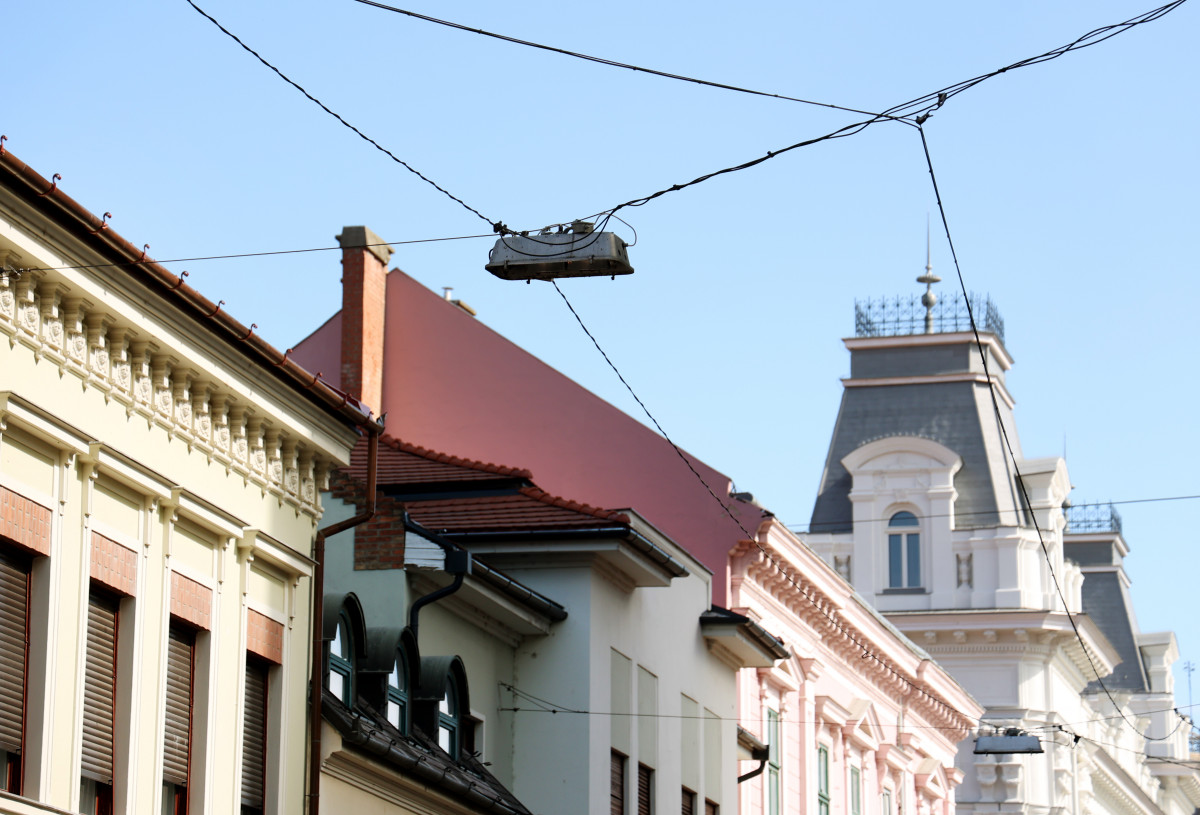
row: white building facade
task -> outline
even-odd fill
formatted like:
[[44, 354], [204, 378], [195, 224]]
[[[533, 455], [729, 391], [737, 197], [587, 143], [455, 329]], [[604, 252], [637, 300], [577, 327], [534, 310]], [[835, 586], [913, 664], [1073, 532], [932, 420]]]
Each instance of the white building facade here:
[[[906, 328], [876, 324], [860, 311], [860, 336], [844, 341], [851, 352], [851, 366], [807, 541], [876, 608], [931, 655], [986, 708], [983, 730], [1011, 728], [1040, 737], [1043, 754], [973, 754], [969, 739], [958, 752], [963, 779], [957, 791], [958, 812], [1066, 813], [1070, 815], [1190, 813], [1200, 802], [1196, 770], [1167, 762], [1187, 759], [1186, 727], [1174, 710], [1169, 664], [1176, 658], [1171, 635], [1129, 634], [1124, 645], [1117, 633], [1119, 616], [1132, 621], [1131, 605], [1112, 615], [1088, 585], [1100, 571], [1119, 572], [1121, 545], [1088, 554], [1094, 562], [1082, 568], [1084, 548], [1067, 532], [1070, 483], [1063, 459], [1027, 459], [1022, 454], [1004, 376], [1013, 363], [1003, 343], [1003, 329], [990, 304], [976, 303], [976, 315], [989, 315], [978, 346], [971, 331], [908, 333]], [[1016, 452], [1010, 458], [1004, 436]]]

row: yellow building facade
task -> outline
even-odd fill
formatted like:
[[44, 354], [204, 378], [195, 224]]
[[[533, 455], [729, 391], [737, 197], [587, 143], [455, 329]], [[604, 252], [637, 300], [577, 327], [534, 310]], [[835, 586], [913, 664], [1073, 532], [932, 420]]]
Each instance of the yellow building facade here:
[[131, 245], [18, 159], [0, 150], [0, 612], [0, 813], [88, 812], [295, 813], [305, 807], [314, 540], [322, 514], [318, 499], [328, 471], [345, 463], [368, 412], [294, 365]]

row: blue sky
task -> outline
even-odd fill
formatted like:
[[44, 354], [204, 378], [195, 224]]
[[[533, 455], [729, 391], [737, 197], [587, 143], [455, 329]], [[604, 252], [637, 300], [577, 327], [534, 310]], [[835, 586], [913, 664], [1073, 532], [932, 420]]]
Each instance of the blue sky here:
[[[990, 295], [1005, 318], [1022, 446], [1029, 457], [1066, 453], [1077, 501], [1158, 498], [1199, 494], [1192, 364], [1186, 361], [1200, 285], [1196, 276], [1197, 5], [1186, 4], [1163, 19], [1052, 62], [1006, 73], [950, 100], [924, 126], [967, 288]], [[903, 125], [879, 124], [851, 138], [815, 145], [621, 212], [637, 231], [631, 278], [568, 281], [563, 288], [617, 365], [676, 442], [722, 470], [792, 526], [807, 524], [849, 362], [840, 339], [852, 333], [854, 298], [913, 293], [925, 262], [927, 215], [934, 213], [932, 263], [951, 291], [954, 272], [917, 133]], [[6, 55], [0, 121], [7, 148], [96, 213], [111, 211], [114, 228], [161, 259], [330, 246], [343, 224], [365, 224], [393, 242], [480, 234], [491, 228], [362, 141], [277, 78], [181, 0], [15, 4], [4, 10]], [[522, 229], [571, 220], [836, 129], [858, 118], [839, 111], [689, 85], [524, 49], [342, 0], [196, 2], [353, 124], [491, 219]], [[601, 5], [412, 1], [402, 7], [478, 27], [665, 71], [874, 111], [1059, 46], [1092, 29], [1150, 10], [1142, 2], [775, 2], [660, 4], [617, 0]], [[550, 287], [500, 282], [483, 271], [490, 238], [399, 246], [393, 262], [433, 289], [451, 285], [483, 321], [629, 413], [641, 414]], [[337, 253], [171, 264], [202, 292], [284, 349], [331, 316], [340, 298]], [[1184, 659], [1200, 660], [1200, 623], [1189, 613], [1197, 500], [1122, 504], [1133, 593], [1142, 630], [1176, 629]]]

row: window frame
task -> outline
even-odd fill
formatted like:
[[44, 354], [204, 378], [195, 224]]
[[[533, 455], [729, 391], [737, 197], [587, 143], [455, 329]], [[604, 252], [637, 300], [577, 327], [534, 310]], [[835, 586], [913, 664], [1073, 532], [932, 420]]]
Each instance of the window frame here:
[[[385, 718], [402, 733], [409, 733], [411, 708], [410, 665], [407, 654], [402, 645], [396, 648], [392, 672], [388, 676], [386, 682], [385, 707]], [[394, 722], [392, 715], [393, 707], [398, 711]], [[396, 685], [391, 680], [399, 678]]]
[[[353, 707], [354, 693], [354, 658], [355, 650], [354, 629], [348, 614], [344, 608], [339, 613], [335, 629], [334, 637], [327, 646], [325, 680], [325, 686], [348, 707]], [[331, 684], [335, 674], [341, 683], [341, 692], [335, 692]], [[335, 646], [340, 644], [342, 648], [335, 650]]]
[[[19, 697], [8, 700], [9, 705], [20, 708], [16, 713], [16, 751], [0, 748], [0, 757], [2, 761], [0, 777], [0, 789], [21, 796], [23, 788], [28, 720], [30, 651], [30, 622], [32, 599], [32, 558], [0, 544], [0, 563], [14, 574], [13, 596], [24, 596], [23, 625], [18, 628], [5, 626], [4, 631], [12, 635], [13, 663], [19, 662], [21, 666]], [[5, 602], [3, 612], [7, 615], [12, 606]], [[17, 582], [23, 582], [23, 586], [17, 586]]]
[[900, 509], [889, 516], [886, 531], [886, 591], [893, 593], [918, 592], [924, 591], [923, 567], [924, 559], [922, 551], [923, 527], [918, 516], [909, 509]]
[[849, 810], [852, 815], [862, 815], [861, 776], [861, 770], [857, 767], [851, 766], [850, 771]]
[[781, 757], [780, 722], [779, 713], [775, 710], [768, 707], [767, 716], [768, 770], [767, 775], [768, 795], [768, 815], [779, 815], [781, 803]]
[[816, 765], [818, 802], [817, 809], [818, 815], [829, 815], [830, 811], [829, 755], [829, 749], [824, 745], [818, 745]]

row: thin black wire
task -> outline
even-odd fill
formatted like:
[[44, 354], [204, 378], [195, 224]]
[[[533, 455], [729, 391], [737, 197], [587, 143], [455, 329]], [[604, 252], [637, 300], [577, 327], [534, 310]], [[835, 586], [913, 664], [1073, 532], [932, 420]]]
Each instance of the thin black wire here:
[[[138, 266], [152, 264], [163, 264], [245, 258], [319, 252], [342, 250], [341, 246], [265, 251], [179, 258], [161, 260], [150, 258], [141, 260], [94, 264], [86, 264], [51, 267], [30, 267], [8, 268], [1, 271], [25, 272], [42, 271], [59, 271]], [[361, 245], [364, 247], [394, 246], [495, 237], [493, 233], [484, 234], [373, 243]]]
[[734, 523], [749, 542], [753, 543], [780, 572], [810, 603], [829, 623], [846, 636], [855, 647], [861, 651], [863, 659], [872, 659], [902, 682], [921, 694], [935, 704], [973, 721], [984, 721], [966, 716], [946, 702], [910, 680], [889, 664], [856, 636], [845, 628], [837, 618], [807, 594], [790, 573], [758, 539], [756, 535], [746, 528], [693, 465], [678, 445], [674, 442], [609, 357], [582, 319], [556, 281], [551, 279], [552, 284], [580, 326], [604, 359], [662, 436], [723, 511]]
[[251, 48], [214, 18], [190, 0], [186, 0], [195, 10], [281, 78], [300, 92], [351, 131], [412, 173], [492, 226], [495, 232], [500, 233], [504, 228], [502, 223], [488, 218], [479, 211], [445, 189], [384, 147], [339, 115]]
[[989, 383], [989, 392], [997, 422], [1008, 456], [1007, 464], [1011, 464], [1015, 484], [1023, 501], [1020, 509], [1026, 512], [1036, 534], [1058, 597], [1062, 603], [1064, 612], [1096, 677], [1096, 681], [1124, 722], [1143, 738], [1149, 741], [1163, 741], [1170, 738], [1172, 734], [1162, 737], [1151, 737], [1141, 733], [1134, 723], [1130, 721], [1104, 682], [1071, 612], [1052, 562], [1049, 550], [1037, 520], [1017, 462], [1015, 452], [1003, 420], [994, 382], [991, 377], [987, 356], [967, 294], [965, 282], [950, 231], [948, 220], [938, 185], [923, 125], [919, 125], [918, 130], [937, 205], [960, 286], [966, 300], [967, 312], [986, 377]]
[[[506, 689], [516, 697], [520, 697], [538, 706], [537, 708], [513, 707], [498, 707], [500, 711], [511, 712], [564, 714], [655, 719], [735, 721], [743, 721], [742, 716], [729, 719], [714, 714], [710, 716], [702, 714], [693, 715], [611, 711], [600, 711], [572, 708], [544, 699], [500, 680], [497, 685]], [[915, 725], [905, 722], [904, 729], [955, 732], [960, 728], [934, 725]], [[796, 724], [820, 724], [820, 721], [781, 717], [779, 723]], [[885, 729], [896, 725], [881, 724]]]
[[[1110, 505], [1119, 505], [1190, 500], [1200, 500], [1200, 494], [1194, 495], [1171, 496], [1137, 499], [1118, 500], [1073, 504], [1070, 509], [1075, 510], [1093, 506], [1102, 507]], [[920, 520], [944, 518], [966, 519], [975, 516], [996, 516], [999, 510], [976, 510], [944, 513], [913, 514]], [[845, 531], [833, 529], [815, 531], [802, 525], [785, 525], [791, 531], [798, 534], [817, 535]], [[884, 518], [875, 518], [855, 519], [854, 524], [881, 523], [889, 523], [891, 516]], [[1068, 527], [1068, 534], [1088, 534], [1086, 533], [1070, 533]]]
[[780, 94], [759, 91], [738, 86], [643, 67], [508, 36], [421, 14], [370, 0], [355, 0], [355, 2], [462, 31], [473, 33], [510, 43], [559, 54], [599, 64], [695, 84], [742, 93], [866, 115], [875, 116], [884, 115], [869, 111]]
[[747, 169], [795, 149], [835, 138], [855, 135], [870, 126], [882, 121], [890, 121], [919, 126], [951, 98], [987, 80], [1006, 72], [1052, 60], [1071, 52], [1095, 45], [1140, 25], [1156, 20], [1183, 4], [1187, 0], [1174, 1], [1123, 22], [1095, 29], [1069, 43], [1034, 57], [1027, 58], [982, 75], [953, 84], [892, 107], [869, 119], [846, 126], [823, 136], [803, 141], [768, 153], [762, 157], [700, 176], [688, 182], [676, 184], [643, 197], [633, 199], [605, 211], [613, 213], [630, 206], [641, 206], [663, 195], [690, 187], [718, 176]]

